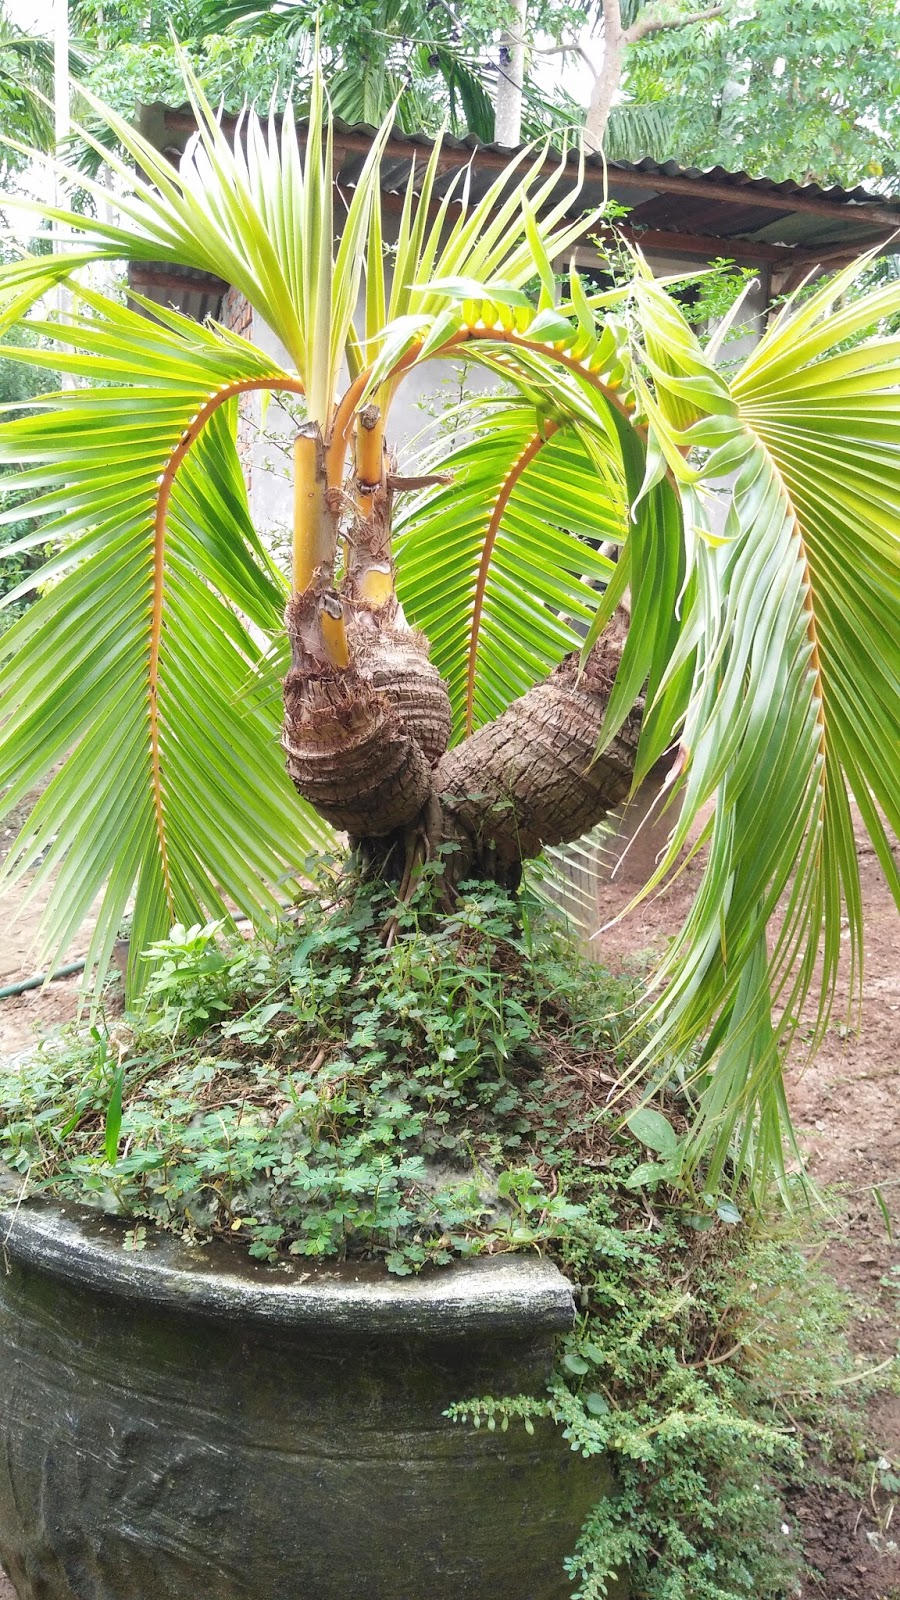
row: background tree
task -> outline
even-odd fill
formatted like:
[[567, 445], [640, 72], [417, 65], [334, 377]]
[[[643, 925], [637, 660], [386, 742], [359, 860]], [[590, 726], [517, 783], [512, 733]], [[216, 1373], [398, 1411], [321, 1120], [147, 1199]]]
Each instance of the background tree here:
[[657, 33], [634, 45], [627, 57], [626, 93], [637, 104], [658, 107], [658, 121], [648, 123], [652, 154], [707, 165], [716, 163], [781, 179], [850, 184], [896, 175], [900, 101], [900, 58], [897, 10], [892, 0], [806, 0], [799, 6], [788, 0], [730, 0], [723, 16], [678, 32]]
[[[555, 50], [564, 56], [578, 56], [587, 66], [591, 81], [588, 104], [584, 120], [585, 142], [593, 150], [605, 148], [609, 154], [620, 155], [621, 138], [629, 131], [647, 138], [646, 123], [630, 114], [633, 101], [617, 107], [616, 101], [629, 65], [630, 47], [659, 34], [681, 31], [705, 20], [721, 17], [727, 8], [723, 2], [701, 9], [685, 9], [678, 1], [618, 0], [591, 0], [580, 37], [560, 38]], [[613, 149], [608, 134], [612, 117], [621, 125], [614, 130]], [[656, 107], [665, 97], [652, 98], [650, 103]], [[592, 49], [586, 49], [589, 35]], [[664, 135], [664, 119], [659, 130]]]
[[[435, 132], [446, 118], [455, 133], [473, 132], [486, 141], [494, 137], [494, 105], [499, 53], [494, 34], [508, 20], [509, 0], [481, 0], [465, 7], [456, 0], [360, 0], [352, 6], [296, 0], [271, 5], [264, 0], [183, 0], [178, 7], [152, 10], [130, 0], [115, 5], [79, 0], [74, 15], [103, 52], [95, 85], [126, 112], [136, 99], [175, 102], [183, 92], [170, 30], [188, 47], [194, 68], [208, 93], [236, 109], [247, 99], [266, 105], [272, 94], [291, 94], [301, 109], [308, 95], [317, 32], [334, 112], [348, 121], [378, 125], [395, 102], [400, 127]], [[528, 97], [532, 123], [545, 112], [543, 98], [535, 92]]]
[[[589, 12], [564, 0], [481, 0], [475, 5], [456, 0], [360, 0], [352, 6], [294, 0], [184, 0], [176, 7], [149, 9], [137, 0], [74, 0], [73, 18], [98, 51], [91, 82], [95, 90], [125, 115], [132, 116], [136, 102], [178, 104], [184, 91], [169, 28], [186, 45], [193, 67], [210, 98], [236, 111], [247, 101], [266, 108], [273, 95], [281, 105], [289, 91], [301, 113], [306, 105], [317, 30], [334, 112], [349, 122], [380, 123], [396, 100], [400, 128], [435, 133], [446, 121], [454, 134], [472, 133], [488, 143], [498, 137], [496, 119], [499, 104], [502, 142], [513, 144], [551, 128], [576, 132], [585, 124], [585, 107], [565, 89], [567, 57], [581, 52], [578, 36], [588, 17], [593, 28], [602, 28], [602, 5]], [[665, 118], [655, 98], [644, 105], [629, 101], [604, 108], [606, 149], [611, 156], [639, 157], [664, 135]], [[519, 57], [511, 42], [521, 27], [525, 35], [521, 98], [517, 88]], [[674, 27], [670, 10], [653, 22], [654, 26]], [[617, 52], [616, 81], [624, 58]]]
[[[0, 4], [0, 129], [5, 137], [17, 139], [41, 151], [52, 150], [55, 138], [52, 104], [54, 85], [53, 46], [50, 40], [28, 31], [13, 21], [6, 4]], [[7, 146], [0, 145], [0, 182], [21, 164], [23, 159]], [[72, 49], [69, 58], [70, 73], [77, 80], [84, 75], [87, 63], [82, 49]]]
[[[524, 8], [523, 137], [547, 128], [586, 129], [588, 141], [612, 158], [654, 157], [748, 169], [773, 176], [853, 183], [895, 174], [900, 78], [893, 0], [812, 0], [800, 7], [783, 0], [719, 0], [700, 8], [684, 0], [529, 0]], [[140, 0], [72, 0], [73, 25], [91, 45], [93, 89], [129, 117], [137, 102], [179, 102], [184, 94], [170, 29], [183, 41], [209, 98], [237, 111], [246, 100], [262, 108], [290, 92], [301, 113], [308, 97], [316, 25], [336, 114], [378, 125], [396, 99], [400, 127], [435, 132], [447, 120], [452, 131], [493, 140], [498, 92], [502, 115], [514, 74], [506, 61], [522, 0], [359, 0], [351, 7], [329, 0], [179, 0], [176, 5], [148, 6]], [[16, 116], [31, 115], [18, 64], [11, 58], [7, 82]], [[579, 99], [570, 91], [575, 73], [582, 86]]]

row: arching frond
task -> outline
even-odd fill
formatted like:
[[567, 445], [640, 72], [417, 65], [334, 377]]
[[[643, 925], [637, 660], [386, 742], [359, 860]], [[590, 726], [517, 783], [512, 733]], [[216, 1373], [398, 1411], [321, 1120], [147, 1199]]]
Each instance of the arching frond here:
[[[533, 273], [533, 215], [541, 210], [544, 247], [552, 256], [567, 250], [592, 217], [570, 218], [581, 180], [565, 178], [565, 160], [548, 159], [547, 149], [522, 153], [515, 185], [503, 173], [475, 203], [463, 178], [442, 196], [429, 219], [442, 150], [438, 140], [424, 171], [413, 169], [407, 187], [388, 294], [384, 287], [379, 161], [392, 124], [388, 118], [375, 137], [340, 218], [334, 216], [332, 140], [320, 75], [315, 75], [308, 125], [302, 146], [292, 106], [266, 123], [248, 113], [230, 142], [185, 62], [186, 83], [198, 129], [176, 173], [167, 158], [125, 120], [85, 92], [85, 99], [122, 146], [126, 157], [118, 157], [84, 127], [75, 131], [111, 166], [117, 181], [117, 221], [107, 222], [105, 204], [88, 224], [79, 213], [48, 205], [29, 208], [66, 225], [101, 254], [133, 261], [163, 261], [212, 273], [241, 291], [281, 342], [305, 385], [310, 417], [327, 424], [345, 359], [356, 369], [379, 353], [375, 330], [411, 312], [428, 314], [446, 302], [429, 289], [432, 277], [466, 273], [522, 285]], [[366, 259], [370, 275], [366, 345], [361, 349], [353, 324]], [[103, 202], [108, 192], [86, 175], [78, 182]], [[60, 164], [58, 170], [71, 181], [72, 173]]]
[[484, 432], [441, 462], [453, 475], [452, 485], [425, 496], [398, 518], [399, 591], [406, 615], [431, 641], [432, 657], [450, 688], [457, 736], [497, 716], [516, 697], [545, 676], [567, 651], [579, 648], [614, 566], [598, 549], [603, 540], [624, 538], [625, 496], [610, 459], [603, 465], [589, 452], [575, 427], [560, 429], [540, 417], [531, 405], [497, 404]]
[[625, 100], [613, 106], [603, 141], [604, 154], [611, 161], [638, 161], [647, 155], [659, 160], [671, 159], [673, 119], [671, 108], [665, 100], [642, 103]]
[[850, 800], [852, 796], [900, 906], [900, 879], [888, 837], [900, 831], [897, 760], [900, 743], [900, 655], [895, 641], [900, 579], [900, 340], [863, 334], [900, 311], [900, 287], [893, 283], [842, 305], [859, 267], [849, 270], [805, 305], [790, 307], [766, 335], [729, 388], [682, 316], [639, 260], [631, 293], [634, 363], [611, 338], [608, 320], [590, 332], [584, 301], [531, 313], [470, 292], [441, 323], [401, 332], [409, 353], [441, 353], [440, 338], [477, 349], [479, 360], [541, 392], [557, 421], [567, 413], [608, 443], [611, 423], [618, 435], [631, 509], [625, 546], [592, 628], [600, 630], [626, 581], [631, 589], [632, 625], [605, 723], [608, 742], [643, 688], [647, 702], [636, 776], [640, 778], [669, 745], [676, 750], [670, 785], [672, 843], [651, 883], [660, 883], [686, 850], [707, 846], [698, 897], [657, 973], [648, 1054], [670, 1071], [704, 1040], [694, 1079], [698, 1112], [687, 1154], [713, 1185], [730, 1169], [780, 1170], [787, 1118], [780, 1059], [813, 995], [812, 1043], [827, 1024], [842, 955], [858, 970], [862, 944], [862, 909]]
[[[280, 629], [286, 588], [252, 528], [233, 441], [236, 391], [254, 386], [289, 386], [296, 382], [246, 342], [166, 312], [160, 323], [82, 290], [64, 348], [22, 352], [22, 358], [94, 380], [97, 387], [72, 389], [33, 402], [30, 416], [12, 415], [0, 428], [3, 488], [38, 491], [27, 512], [43, 519], [34, 541], [61, 544], [58, 553], [7, 600], [35, 587], [41, 595], [3, 637], [0, 776], [6, 811], [62, 761], [6, 860], [6, 882], [36, 867], [29, 894], [51, 885], [42, 934], [54, 955], [64, 948], [97, 896], [100, 910], [88, 960], [105, 966], [128, 900], [137, 891], [133, 948], [137, 956], [175, 920], [205, 920], [238, 908], [257, 919], [275, 914], [279, 879], [298, 870], [308, 849], [328, 839], [328, 830], [294, 795], [283, 772], [276, 706], [245, 691], [266, 639]], [[59, 327], [33, 323], [36, 332], [50, 339]]]
[[[813, 995], [812, 1048], [827, 1024], [842, 955], [859, 971], [862, 947], [862, 905], [849, 790], [900, 905], [900, 884], [879, 809], [893, 831], [900, 825], [895, 766], [900, 740], [900, 675], [894, 638], [900, 587], [900, 529], [895, 508], [900, 487], [900, 407], [896, 341], [878, 337], [841, 348], [900, 305], [896, 284], [835, 312], [859, 266], [770, 329], [728, 391], [684, 328], [673, 327], [673, 307], [646, 284], [639, 298], [658, 400], [653, 426], [672, 469], [678, 472], [697, 591], [691, 607], [697, 667], [681, 737], [685, 752], [684, 802], [670, 861], [704, 805], [714, 799], [707, 863], [696, 902], [659, 975], [666, 987], [655, 1008], [659, 1043], [678, 1051], [710, 1028], [694, 1149], [712, 1152], [713, 1172], [723, 1167], [736, 1129], [764, 1164], [779, 1164], [784, 1107], [778, 1047], [793, 1038], [808, 996]], [[728, 493], [725, 527], [713, 531], [701, 495], [706, 482]], [[672, 446], [700, 446], [689, 467]], [[738, 471], [732, 488], [721, 481], [728, 469]]]

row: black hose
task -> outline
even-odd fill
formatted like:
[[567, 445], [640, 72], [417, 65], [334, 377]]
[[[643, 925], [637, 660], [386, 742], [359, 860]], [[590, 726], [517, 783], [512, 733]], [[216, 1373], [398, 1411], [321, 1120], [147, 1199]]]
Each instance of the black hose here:
[[27, 991], [41, 987], [46, 981], [53, 981], [74, 975], [83, 971], [86, 964], [86, 958], [82, 958], [52, 971], [34, 974], [30, 977], [8, 985], [0, 987], [0, 999], [16, 996]]

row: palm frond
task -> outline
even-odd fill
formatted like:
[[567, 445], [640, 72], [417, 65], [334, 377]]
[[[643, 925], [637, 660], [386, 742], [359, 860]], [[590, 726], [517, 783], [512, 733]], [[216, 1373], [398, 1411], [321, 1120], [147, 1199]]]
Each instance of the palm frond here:
[[[444, 193], [430, 220], [441, 151], [439, 139], [423, 172], [413, 171], [408, 182], [389, 295], [385, 298], [383, 264], [373, 261], [375, 236], [381, 245], [379, 161], [392, 121], [382, 124], [346, 204], [337, 252], [333, 252], [332, 141], [320, 75], [315, 75], [304, 152], [291, 107], [265, 124], [248, 112], [230, 143], [185, 62], [186, 82], [198, 128], [176, 174], [165, 157], [124, 120], [85, 91], [84, 97], [143, 175], [84, 127], [74, 131], [116, 175], [118, 222], [106, 222], [104, 208], [88, 225], [79, 213], [51, 206], [28, 206], [44, 217], [66, 224], [96, 253], [133, 261], [163, 261], [210, 272], [241, 291], [285, 347], [306, 387], [310, 417], [326, 423], [345, 356], [359, 359], [353, 317], [368, 250], [370, 272], [381, 273], [382, 290], [371, 306], [371, 327], [409, 315], [429, 316], [447, 298], [431, 291], [431, 278], [465, 274], [522, 285], [534, 274], [535, 215], [542, 212], [541, 235], [548, 255], [564, 253], [600, 213], [570, 220], [581, 179], [566, 177], [566, 152], [551, 160], [547, 149], [528, 150], [473, 203], [466, 178]], [[81, 185], [102, 200], [107, 191], [86, 175]], [[364, 357], [371, 363], [383, 344], [372, 335]], [[50, 163], [67, 179], [73, 176], [61, 163]], [[394, 384], [378, 398], [387, 407]]]
[[[691, 693], [680, 735], [686, 763], [682, 810], [662, 872], [673, 864], [705, 804], [714, 801], [706, 867], [694, 907], [660, 969], [655, 1047], [678, 1052], [707, 1032], [693, 1154], [705, 1153], [715, 1179], [737, 1148], [766, 1166], [779, 1166], [785, 1109], [779, 1050], [795, 1037], [807, 1000], [813, 1000], [811, 1049], [828, 1023], [843, 954], [858, 978], [862, 953], [862, 904], [849, 790], [900, 905], [900, 882], [879, 808], [893, 831], [900, 825], [895, 766], [900, 740], [900, 661], [894, 639], [900, 584], [900, 528], [895, 509], [900, 483], [900, 413], [897, 341], [874, 337], [847, 351], [840, 346], [900, 306], [896, 284], [836, 313], [835, 304], [860, 270], [858, 266], [768, 332], [728, 391], [684, 327], [672, 338], [672, 310], [648, 284], [641, 289], [641, 313], [658, 401], [654, 425], [671, 468], [678, 472], [696, 590], [685, 606], [685, 636], [696, 653]], [[725, 530], [711, 533], [700, 491], [737, 468]], [[671, 453], [677, 443], [702, 447], [692, 466]]]
[[[510, 401], [496, 406], [482, 434], [442, 459], [442, 466], [454, 474], [452, 485], [422, 496], [396, 520], [399, 593], [406, 616], [431, 639], [432, 658], [449, 686], [457, 736], [493, 718], [582, 642], [614, 566], [597, 548], [605, 540], [625, 537], [625, 504], [622, 485], [608, 462], [605, 477], [575, 428], [559, 429], [543, 420], [531, 404]], [[559, 494], [560, 482], [567, 484], [564, 501]]]
[[[286, 589], [252, 529], [234, 443], [235, 391], [297, 383], [247, 342], [156, 309], [158, 322], [82, 290], [62, 348], [22, 352], [22, 358], [92, 379], [95, 385], [41, 398], [27, 417], [12, 416], [0, 428], [4, 489], [38, 491], [27, 512], [43, 518], [39, 542], [61, 542], [58, 553], [11, 596], [38, 587], [41, 596], [4, 635], [0, 777], [6, 811], [62, 761], [6, 860], [6, 882], [35, 869], [28, 895], [51, 885], [42, 931], [46, 946], [57, 955], [97, 899], [100, 911], [87, 960], [104, 968], [128, 901], [135, 894], [134, 955], [175, 921], [228, 915], [235, 906], [258, 921], [276, 913], [277, 887], [330, 832], [290, 789], [278, 744], [278, 713], [266, 696], [247, 693], [247, 680], [280, 623]], [[60, 338], [58, 325], [33, 323], [36, 334]], [[205, 406], [209, 424], [191, 443]]]
[[674, 120], [671, 106], [664, 100], [647, 102], [623, 101], [612, 108], [603, 143], [604, 153], [609, 160], [639, 161], [645, 155], [660, 160], [671, 159]]
[[[52, 150], [56, 144], [52, 101], [54, 74], [54, 49], [52, 40], [22, 28], [2, 9], [0, 13], [0, 125], [5, 133], [44, 151]], [[83, 44], [73, 43], [69, 51], [69, 74], [74, 81], [81, 80], [88, 68], [87, 52]]]
[[[656, 974], [647, 1051], [662, 1071], [676, 1071], [700, 1047], [693, 1084], [698, 1113], [685, 1155], [712, 1187], [749, 1165], [757, 1174], [783, 1170], [783, 1138], [789, 1128], [780, 1062], [813, 995], [812, 1044], [827, 1025], [843, 953], [858, 977], [862, 942], [861, 899], [849, 790], [900, 905], [900, 879], [886, 829], [900, 831], [897, 760], [900, 743], [900, 651], [895, 641], [900, 570], [900, 340], [863, 334], [900, 311], [900, 285], [890, 283], [846, 305], [840, 301], [865, 263], [843, 274], [806, 304], [789, 306], [729, 387], [680, 313], [637, 256], [631, 296], [632, 355], [574, 286], [569, 304], [526, 311], [519, 300], [460, 284], [454, 309], [401, 336], [416, 359], [461, 347], [532, 394], [608, 447], [617, 436], [631, 514], [615, 576], [598, 604], [587, 642], [603, 627], [626, 582], [631, 588], [632, 625], [607, 712], [602, 749], [643, 690], [646, 700], [636, 782], [670, 745], [679, 748], [669, 785], [672, 840], [647, 889], [661, 883], [686, 850], [707, 849], [696, 901]], [[460, 580], [454, 605], [471, 613], [471, 590]]]
[[81, 268], [103, 258], [104, 251], [89, 250], [76, 253], [37, 255], [28, 254], [0, 266], [0, 335], [24, 317], [41, 299], [46, 293], [65, 281]]
[[[84, 90], [84, 98], [143, 172], [144, 179], [82, 126], [75, 132], [108, 163], [119, 182], [117, 224], [98, 217], [86, 225], [91, 241], [128, 260], [161, 260], [212, 272], [243, 292], [285, 347], [306, 384], [312, 414], [324, 418], [336, 384], [352, 317], [362, 265], [362, 249], [381, 146], [388, 128], [377, 137], [348, 205], [337, 254], [333, 261], [331, 142], [326, 134], [321, 79], [311, 107], [306, 162], [302, 158], [290, 106], [279, 127], [271, 117], [267, 127], [249, 115], [231, 146], [185, 61], [186, 82], [199, 129], [177, 173], [155, 148], [123, 119]], [[55, 207], [37, 207], [40, 213], [84, 233], [85, 221], [78, 213]], [[81, 184], [100, 199], [107, 192], [85, 175]]]
[[608, 883], [615, 861], [616, 816], [606, 818], [586, 835], [571, 843], [550, 848], [526, 867], [526, 882], [539, 899], [557, 913], [561, 913], [570, 932], [587, 948], [596, 928], [603, 886]]

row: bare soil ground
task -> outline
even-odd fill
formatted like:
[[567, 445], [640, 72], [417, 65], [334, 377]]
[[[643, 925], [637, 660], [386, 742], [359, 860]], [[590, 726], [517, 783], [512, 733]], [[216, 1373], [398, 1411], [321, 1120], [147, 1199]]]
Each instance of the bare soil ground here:
[[[900, 1208], [900, 921], [871, 848], [861, 840], [859, 849], [867, 915], [866, 966], [862, 1023], [858, 1032], [845, 1030], [839, 1011], [815, 1060], [791, 1071], [791, 1106], [817, 1182], [840, 1196], [839, 1214], [825, 1260], [839, 1284], [853, 1296], [859, 1311], [852, 1338], [863, 1371], [896, 1355], [900, 1333]], [[869, 1497], [855, 1497], [838, 1488], [819, 1488], [797, 1495], [785, 1513], [800, 1525], [811, 1573], [796, 1600], [900, 1600], [900, 1506], [892, 1522], [892, 1499], [875, 1480]], [[601, 957], [612, 966], [628, 966], [648, 952], [658, 952], [680, 922], [694, 890], [699, 866], [693, 863], [669, 889], [605, 933], [600, 944]], [[76, 1015], [77, 979], [0, 1002], [0, 1054], [16, 1053], [31, 1044], [35, 1032]], [[15, 905], [1, 902], [0, 985], [33, 971], [30, 950], [41, 902], [26, 909], [16, 924], [10, 921]], [[869, 1405], [868, 1456], [888, 1462], [900, 1476], [900, 1395], [886, 1390]], [[603, 913], [612, 917], [627, 904], [649, 866], [660, 839], [650, 831], [638, 838], [616, 880], [604, 890]], [[16, 1599], [0, 1573], [0, 1600]]]
[[[0, 1001], [0, 1057], [16, 1054], [33, 1046], [37, 1034], [75, 1017], [78, 1004], [78, 978], [74, 977]], [[35, 944], [40, 920], [47, 898], [46, 889], [37, 888], [33, 900], [27, 901], [28, 889], [22, 885], [0, 898], [0, 988], [30, 977], [38, 968]], [[32, 796], [6, 819], [0, 837], [0, 860], [5, 855], [36, 797]], [[84, 954], [91, 924], [85, 921], [62, 960], [66, 963]]]

